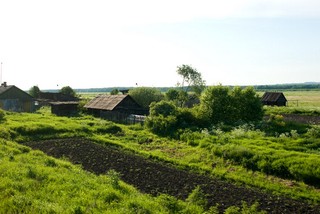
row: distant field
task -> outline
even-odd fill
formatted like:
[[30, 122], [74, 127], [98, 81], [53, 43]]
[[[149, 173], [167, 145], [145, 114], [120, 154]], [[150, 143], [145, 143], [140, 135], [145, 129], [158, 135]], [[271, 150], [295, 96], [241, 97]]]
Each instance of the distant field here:
[[[291, 107], [299, 107], [318, 108], [319, 108], [320, 111], [320, 91], [285, 91], [283, 92], [288, 101], [288, 106]], [[261, 96], [265, 93], [263, 92], [259, 92], [257, 93]]]
[[286, 97], [288, 101], [288, 105], [291, 107], [298, 107], [296, 106], [305, 107], [316, 107], [320, 108], [320, 91], [287, 91], [283, 93]]

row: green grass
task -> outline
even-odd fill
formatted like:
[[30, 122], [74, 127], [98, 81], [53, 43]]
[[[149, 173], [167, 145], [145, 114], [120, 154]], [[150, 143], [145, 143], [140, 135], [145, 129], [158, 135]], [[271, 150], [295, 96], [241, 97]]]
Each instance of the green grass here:
[[[34, 151], [10, 141], [21, 142], [44, 139], [71, 137], [84, 137], [101, 144], [113, 144], [146, 157], [171, 163], [177, 167], [192, 170], [264, 190], [298, 199], [304, 199], [314, 203], [320, 203], [319, 188], [307, 184], [319, 179], [320, 154], [319, 147], [319, 126], [309, 127], [309, 131], [302, 133], [293, 131], [273, 136], [267, 136], [264, 132], [247, 127], [241, 127], [228, 132], [224, 132], [218, 129], [204, 131], [200, 133], [187, 132], [181, 136], [180, 140], [175, 140], [154, 135], [138, 124], [129, 126], [118, 124], [88, 116], [70, 117], [59, 117], [52, 115], [47, 109], [43, 109], [37, 113], [6, 113], [5, 118], [0, 127], [0, 135], [2, 139], [0, 162], [1, 188], [10, 189], [9, 193], [1, 194], [9, 207], [15, 207], [17, 203], [29, 212], [36, 211], [41, 206], [51, 208], [59, 212], [67, 207], [69, 211], [91, 209], [89, 204], [97, 204], [95, 209], [100, 209], [96, 198], [101, 196], [96, 192], [86, 194], [88, 202], [84, 201], [82, 193], [90, 190], [76, 190], [76, 185], [92, 187], [98, 183], [109, 185], [100, 188], [112, 188], [108, 176], [94, 176], [67, 162], [50, 158], [39, 152]], [[108, 197], [123, 198], [127, 197], [147, 210], [153, 206], [157, 207], [157, 200], [143, 195], [135, 196], [124, 195], [116, 189], [109, 189], [115, 193]], [[59, 193], [69, 198], [74, 190], [76, 199], [69, 201], [54, 199]], [[67, 185], [68, 187], [56, 187], [62, 191], [57, 193], [48, 187], [48, 180], [53, 181], [54, 185]], [[38, 186], [48, 188], [42, 192], [36, 193]], [[74, 179], [77, 185], [67, 184], [63, 182]], [[114, 213], [122, 213], [121, 209], [116, 206]], [[131, 187], [121, 183], [122, 187], [131, 191]], [[20, 186], [26, 186], [32, 190], [26, 195], [26, 189]], [[128, 203], [120, 200], [123, 206], [128, 208]], [[165, 213], [163, 206], [158, 208], [160, 213]], [[46, 196], [43, 192], [52, 192], [52, 196]], [[142, 198], [140, 202], [134, 200], [135, 197]], [[19, 195], [23, 198], [15, 199], [14, 195]], [[72, 176], [82, 177], [82, 179], [72, 178]], [[28, 207], [31, 199], [34, 203]], [[90, 182], [84, 185], [80, 182]], [[102, 210], [107, 208], [101, 205]], [[139, 194], [134, 190], [132, 190], [135, 194]], [[64, 180], [59, 179], [65, 176]], [[289, 171], [290, 175], [285, 175]], [[80, 204], [84, 204], [79, 208]]]
[[[116, 172], [110, 172], [105, 175], [97, 176], [83, 170], [78, 166], [73, 165], [66, 161], [52, 158], [39, 151], [34, 151], [29, 148], [10, 141], [0, 139], [0, 213], [124, 213], [171, 213], [175, 212], [184, 213], [204, 213], [204, 208], [195, 204], [181, 201], [169, 196], [163, 195], [155, 197], [140, 193], [131, 186], [120, 181]], [[173, 208], [168, 205], [176, 204]]]
[[[298, 114], [315, 115], [319, 116], [320, 114], [320, 91], [315, 91], [309, 90], [311, 91], [304, 90], [306, 91], [283, 91], [284, 94], [288, 101], [288, 105], [285, 107], [265, 107], [266, 113], [281, 114]], [[265, 92], [258, 92], [258, 93], [261, 97], [264, 93]]]

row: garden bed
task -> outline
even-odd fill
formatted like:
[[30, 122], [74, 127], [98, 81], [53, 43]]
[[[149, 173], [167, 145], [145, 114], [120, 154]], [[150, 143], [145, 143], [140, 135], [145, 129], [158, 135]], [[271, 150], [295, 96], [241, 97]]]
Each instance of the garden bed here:
[[71, 162], [82, 165], [84, 169], [97, 174], [104, 174], [109, 170], [113, 169], [121, 174], [121, 179], [137, 188], [142, 192], [157, 195], [163, 193], [171, 195], [181, 199], [186, 199], [187, 197], [196, 186], [200, 185], [207, 196], [209, 206], [214, 206], [219, 203], [219, 209], [223, 210], [231, 206], [241, 206], [242, 201], [246, 202], [250, 205], [257, 201], [260, 205], [260, 209], [265, 210], [269, 213], [319, 213], [320, 206], [313, 206], [305, 202], [269, 194], [256, 190], [242, 186], [237, 186], [229, 182], [202, 175], [197, 174], [183, 170], [176, 169], [165, 164], [146, 159], [142, 157], [107, 146], [99, 145], [88, 140], [72, 138], [73, 139], [60, 139], [31, 142], [26, 144], [32, 148], [41, 150], [49, 155], [59, 158], [64, 157], [68, 158]]

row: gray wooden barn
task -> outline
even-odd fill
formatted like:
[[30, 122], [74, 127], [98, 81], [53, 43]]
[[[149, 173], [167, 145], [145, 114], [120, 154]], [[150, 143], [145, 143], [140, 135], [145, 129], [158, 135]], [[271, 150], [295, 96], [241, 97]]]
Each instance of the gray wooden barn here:
[[5, 81], [0, 87], [0, 108], [7, 111], [22, 112], [34, 112], [35, 110], [35, 102], [33, 97], [24, 91], [13, 85], [8, 85]]
[[281, 92], [265, 92], [261, 99], [263, 104], [263, 105], [280, 106], [286, 106], [287, 104], [287, 100], [283, 93]]
[[112, 95], [102, 94], [104, 95], [99, 95], [90, 101], [84, 106], [88, 111], [90, 113], [96, 116], [104, 118], [110, 120], [120, 122], [125, 122], [126, 118], [131, 114], [138, 115], [148, 115], [148, 110], [140, 106], [131, 96], [126, 94], [116, 95]]

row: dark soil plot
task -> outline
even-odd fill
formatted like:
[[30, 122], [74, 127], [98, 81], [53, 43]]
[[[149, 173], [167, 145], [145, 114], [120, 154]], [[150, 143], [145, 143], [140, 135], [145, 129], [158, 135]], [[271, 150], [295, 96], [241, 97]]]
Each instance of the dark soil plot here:
[[320, 116], [303, 115], [293, 114], [284, 114], [283, 116], [285, 121], [291, 121], [299, 123], [310, 124], [320, 124]]
[[64, 156], [70, 159], [73, 163], [80, 164], [87, 170], [99, 174], [106, 173], [108, 170], [113, 169], [120, 173], [122, 180], [134, 186], [143, 192], [156, 195], [164, 193], [175, 196], [181, 199], [185, 199], [196, 186], [199, 184], [207, 195], [208, 201], [210, 206], [214, 206], [218, 203], [221, 210], [234, 205], [241, 206], [241, 201], [245, 201], [250, 205], [255, 202], [260, 203], [260, 208], [271, 213], [320, 213], [320, 206], [314, 207], [304, 202], [276, 196], [247, 188], [234, 185], [228, 182], [201, 175], [196, 174], [186, 171], [176, 169], [160, 163], [145, 159], [135, 155], [112, 148], [96, 144], [87, 140], [81, 139], [58, 139], [56, 140], [49, 140], [38, 142], [31, 142], [26, 144], [32, 148], [41, 150], [50, 155], [58, 158]]

